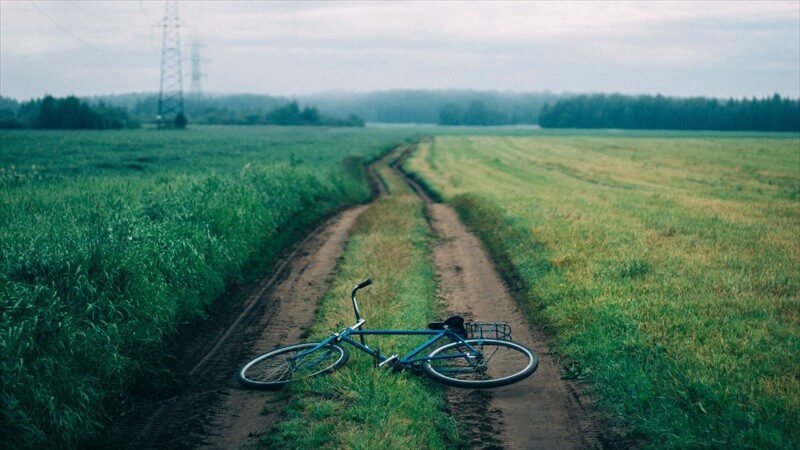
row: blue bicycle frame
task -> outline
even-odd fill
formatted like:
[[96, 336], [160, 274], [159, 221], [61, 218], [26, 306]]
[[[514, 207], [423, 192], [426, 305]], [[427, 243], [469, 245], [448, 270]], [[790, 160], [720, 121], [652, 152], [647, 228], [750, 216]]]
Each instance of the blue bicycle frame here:
[[[471, 361], [480, 356], [481, 352], [477, 350], [460, 335], [446, 328], [439, 330], [360, 330], [366, 321], [361, 317], [356, 298], [356, 291], [369, 285], [373, 282], [369, 279], [354, 287], [351, 297], [357, 322], [340, 333], [334, 333], [314, 347], [295, 355], [294, 359], [299, 359], [329, 344], [344, 341], [369, 354], [375, 358], [377, 366], [382, 366], [394, 361], [403, 368], [409, 367], [416, 368], [418, 363], [428, 360], [462, 358]], [[368, 335], [387, 336], [387, 335], [428, 336], [432, 337], [398, 360], [398, 355], [386, 356], [381, 354], [378, 348], [373, 349], [366, 345], [364, 337]], [[435, 356], [419, 356], [423, 351], [445, 337], [454, 342], [461, 342], [465, 348], [463, 353], [439, 355]], [[349, 336], [359, 336], [360, 343]]]
[[[298, 354], [294, 358], [299, 359], [329, 344], [344, 341], [376, 358], [379, 367], [395, 360], [401, 367], [416, 367], [415, 364], [426, 360], [462, 358], [470, 359], [481, 353], [460, 336], [448, 330], [362, 330], [356, 329], [366, 322], [362, 319], [355, 325], [339, 333], [335, 333], [314, 347]], [[366, 345], [351, 338], [351, 334], [361, 337], [368, 335], [409, 335], [427, 335], [432, 337], [398, 360], [398, 355], [386, 356], [380, 353], [379, 349], [373, 349]], [[445, 336], [451, 340], [461, 342], [469, 353], [439, 355], [431, 357], [427, 355], [419, 356], [424, 350], [432, 346]]]

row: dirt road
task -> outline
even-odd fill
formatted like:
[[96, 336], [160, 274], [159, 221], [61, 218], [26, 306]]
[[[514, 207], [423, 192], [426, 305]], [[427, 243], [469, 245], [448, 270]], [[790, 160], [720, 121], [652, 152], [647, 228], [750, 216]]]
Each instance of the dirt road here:
[[[240, 388], [232, 376], [234, 370], [252, 356], [281, 344], [299, 341], [301, 330], [313, 322], [319, 298], [326, 292], [353, 223], [367, 205], [345, 211], [316, 230], [297, 247], [250, 296], [239, 313], [220, 318], [210, 333], [197, 333], [198, 341], [192, 344], [184, 362], [189, 375], [185, 391], [174, 398], [144, 409], [140, 420], [130, 420], [136, 437], [129, 446], [140, 448], [239, 448], [250, 446], [277, 421], [286, 400], [280, 392], [257, 392]], [[432, 249], [441, 285], [439, 294], [448, 302], [450, 312], [485, 321], [509, 322], [515, 339], [534, 349], [540, 357], [539, 369], [532, 377], [511, 386], [488, 391], [449, 390], [449, 401], [455, 416], [467, 426], [471, 448], [546, 449], [602, 448], [598, 434], [577, 390], [562, 379], [559, 365], [552, 359], [542, 338], [529, 327], [477, 238], [468, 231], [451, 208], [432, 202], [421, 192], [427, 202], [431, 226], [442, 242]], [[381, 195], [385, 195], [379, 183], [374, 183]]]
[[[187, 361], [194, 359], [184, 392], [154, 408], [147, 419], [132, 422], [131, 427], [138, 428], [130, 445], [136, 448], [210, 448], [229, 449], [247, 447], [255, 437], [267, 431], [278, 418], [285, 399], [280, 392], [258, 392], [241, 388], [233, 377], [234, 370], [253, 356], [282, 344], [300, 341], [302, 330], [313, 323], [319, 298], [329, 289], [330, 280], [354, 221], [367, 206], [359, 206], [343, 212], [314, 231], [288, 255], [248, 298], [238, 316], [232, 320], [218, 319], [217, 333], [212, 333], [213, 339], [205, 338], [206, 333], [196, 333], [200, 342], [190, 346], [202, 348], [186, 356]], [[265, 403], [272, 413], [264, 415]]]
[[[493, 418], [495, 439], [487, 439], [487, 430], [472, 426], [476, 433], [470, 433], [472, 448], [563, 449], [602, 448], [591, 420], [574, 388], [562, 379], [562, 372], [551, 356], [543, 339], [533, 332], [497, 273], [478, 239], [468, 231], [451, 208], [442, 204], [429, 204], [428, 209], [432, 227], [443, 240], [433, 250], [435, 263], [440, 281], [440, 295], [448, 302], [448, 312], [481, 321], [510, 323], [514, 340], [534, 349], [540, 359], [539, 369], [532, 377], [512, 385], [477, 394], [454, 390], [450, 394], [451, 407], [457, 414], [464, 401], [476, 400]], [[472, 411], [470, 417], [463, 417], [459, 420], [478, 424], [486, 422], [480, 411]]]
[[[470, 320], [508, 323], [511, 327], [513, 340], [522, 343], [535, 351], [540, 359], [539, 367], [532, 377], [509, 386], [488, 391], [473, 392], [453, 389], [449, 392], [450, 407], [462, 423], [466, 423], [472, 448], [543, 449], [597, 449], [603, 447], [596, 425], [586, 406], [589, 396], [581, 395], [579, 387], [563, 379], [563, 369], [553, 358], [543, 336], [532, 328], [510, 294], [479, 239], [466, 228], [454, 210], [445, 204], [435, 203], [413, 179], [405, 178], [426, 202], [431, 229], [439, 238], [439, 244], [432, 248], [437, 275], [440, 281], [439, 296], [446, 300], [449, 314], [459, 314]], [[493, 419], [491, 429], [486, 424], [486, 415]], [[400, 161], [393, 167], [399, 172]]]

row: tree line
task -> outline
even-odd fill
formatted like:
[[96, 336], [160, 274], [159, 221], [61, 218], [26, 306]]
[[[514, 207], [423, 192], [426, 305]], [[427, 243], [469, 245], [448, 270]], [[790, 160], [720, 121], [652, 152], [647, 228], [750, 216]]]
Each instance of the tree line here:
[[352, 112], [368, 122], [391, 123], [413, 123], [455, 125], [490, 125], [537, 124], [539, 113], [544, 103], [557, 101], [561, 96], [549, 92], [531, 93], [461, 90], [393, 90], [362, 93], [343, 93], [339, 92], [315, 94], [303, 97], [302, 100], [316, 105], [322, 110], [332, 114], [343, 115]]
[[675, 98], [660, 96], [597, 95], [583, 95], [562, 99], [551, 105], [546, 103], [539, 116], [539, 125], [545, 128], [599, 128], [745, 131], [800, 131], [800, 100], [781, 98], [778, 94], [762, 99], [720, 100], [712, 98]]
[[[307, 105], [302, 107], [297, 100], [261, 95], [243, 94], [215, 97], [204, 97], [190, 96], [185, 99], [185, 114], [194, 124], [249, 125], [319, 126], [346, 127], [360, 127], [364, 125], [364, 120], [352, 113], [341, 118], [321, 113], [319, 107]], [[154, 95], [140, 95], [130, 94], [128, 95], [102, 99], [127, 107], [133, 115], [143, 121], [156, 114], [158, 98]]]
[[252, 112], [242, 115], [238, 119], [230, 119], [227, 121], [222, 121], [214, 120], [208, 113], [204, 116], [197, 117], [203, 123], [219, 123], [255, 125], [257, 124], [268, 125], [293, 126], [324, 126], [347, 127], [364, 127], [364, 121], [357, 116], [351, 115], [345, 119], [334, 118], [323, 116], [316, 107], [310, 106], [306, 106], [301, 109], [297, 102], [293, 101], [286, 105], [275, 108], [265, 113]]
[[[292, 98], [253, 94], [187, 96], [185, 100], [185, 110], [192, 123], [211, 124], [256, 124], [273, 123], [275, 109], [290, 107], [294, 103], [301, 105], [315, 105], [300, 108], [300, 114], [307, 108], [315, 109], [321, 116], [323, 125], [356, 124], [364, 122], [391, 123], [409, 123], [463, 125], [480, 125], [537, 124], [539, 111], [545, 103], [557, 100], [560, 96], [550, 93], [524, 93], [462, 90], [393, 90], [362, 93], [329, 92], [298, 96]], [[157, 107], [157, 96], [150, 94], [124, 94], [97, 98], [103, 101], [128, 108], [132, 115], [142, 121], [155, 114]]]
[[[761, 99], [678, 98], [661, 96], [627, 96], [619, 94], [604, 94], [571, 96], [546, 93], [532, 94], [503, 92], [451, 91], [403, 91], [399, 90], [358, 94], [332, 93], [309, 95], [295, 99], [249, 94], [185, 98], [185, 115], [192, 124], [283, 125], [337, 126], [360, 127], [366, 122], [409, 123], [433, 123], [443, 125], [486, 126], [520, 124], [537, 124], [545, 128], [604, 128], [637, 129], [782, 131], [800, 131], [800, 100], [774, 96]], [[157, 112], [158, 96], [153, 94], [125, 94], [83, 100], [73, 97], [58, 99], [51, 97], [19, 103], [12, 99], [0, 97], [0, 128], [113, 128], [134, 127], [153, 121]]]
[[491, 108], [483, 102], [479, 100], [472, 100], [466, 107], [452, 103], [446, 105], [440, 110], [438, 124], [443, 125], [459, 125], [480, 126], [503, 125], [512, 124], [516, 123], [502, 110]]
[[[137, 97], [133, 103], [131, 97], [125, 96], [123, 101], [101, 99], [93, 101], [80, 99], [74, 96], [59, 99], [46, 94], [44, 98], [21, 103], [13, 99], [0, 97], [0, 128], [61, 129], [105, 129], [138, 128], [143, 123], [153, 122], [157, 111], [157, 96]], [[255, 101], [249, 96], [239, 96], [239, 100], [248, 99], [237, 104], [234, 100], [232, 108], [213, 100], [198, 99], [186, 102], [185, 112], [176, 118], [176, 126], [183, 129], [188, 121], [198, 124], [221, 124], [310, 126], [363, 127], [365, 121], [354, 115], [341, 119], [324, 116], [316, 107], [310, 106], [301, 107], [295, 100], [283, 105], [275, 101]]]
[[112, 106], [102, 101], [93, 105], [74, 96], [70, 96], [63, 98], [57, 98], [47, 95], [41, 99], [35, 99], [27, 102], [19, 103], [14, 100], [0, 97], [0, 128], [68, 129], [110, 129], [135, 128], [140, 126], [139, 122], [131, 118], [127, 110], [121, 107]]

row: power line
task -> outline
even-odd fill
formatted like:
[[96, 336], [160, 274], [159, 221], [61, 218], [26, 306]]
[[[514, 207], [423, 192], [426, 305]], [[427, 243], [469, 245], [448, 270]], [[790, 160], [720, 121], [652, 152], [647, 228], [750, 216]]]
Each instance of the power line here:
[[94, 50], [104, 53], [109, 53], [107, 50], [97, 47], [91, 43], [85, 40], [78, 35], [74, 33], [64, 26], [57, 20], [48, 13], [38, 4], [40, 2], [32, 2], [32, 4], [37, 11], [49, 20], [54, 24], [62, 31], [72, 37], [79, 42], [88, 47]]

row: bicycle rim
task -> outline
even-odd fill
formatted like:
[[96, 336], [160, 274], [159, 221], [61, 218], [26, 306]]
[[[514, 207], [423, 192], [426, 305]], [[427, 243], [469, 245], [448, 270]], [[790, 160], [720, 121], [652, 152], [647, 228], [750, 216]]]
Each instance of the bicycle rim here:
[[[444, 384], [456, 387], [469, 388], [492, 388], [515, 383], [533, 374], [538, 366], [538, 359], [533, 351], [519, 344], [510, 341], [490, 339], [471, 339], [463, 342], [456, 342], [445, 345], [434, 350], [423, 363], [422, 367], [427, 375]], [[468, 344], [478, 352], [473, 352], [464, 342]]]
[[256, 358], [243, 367], [237, 374], [238, 381], [248, 387], [259, 389], [273, 389], [278, 388], [292, 381], [322, 375], [331, 371], [346, 363], [349, 357], [349, 353], [346, 348], [333, 344], [326, 345], [309, 353], [298, 356], [320, 344], [316, 343], [304, 343], [281, 348], [271, 351]]

